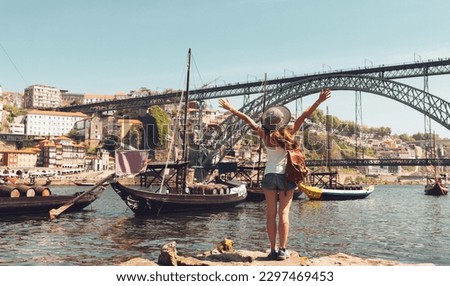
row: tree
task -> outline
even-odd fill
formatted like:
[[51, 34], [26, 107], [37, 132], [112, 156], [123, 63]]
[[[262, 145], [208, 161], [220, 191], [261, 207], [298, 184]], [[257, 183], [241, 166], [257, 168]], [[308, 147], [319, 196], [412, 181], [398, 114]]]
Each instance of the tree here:
[[317, 109], [311, 114], [310, 118], [313, 123], [316, 123], [325, 124], [325, 116], [323, 111], [319, 109]]
[[404, 133], [402, 134], [401, 134], [398, 136], [400, 140], [401, 139], [404, 143], [405, 142], [413, 141], [415, 139], [409, 135], [405, 133]]
[[149, 113], [155, 118], [158, 130], [158, 140], [160, 144], [163, 144], [165, 141], [169, 132], [169, 128], [170, 122], [169, 115], [161, 107], [157, 106], [153, 106], [149, 108]]
[[412, 138], [414, 138], [414, 140], [418, 141], [425, 140], [426, 138], [425, 134], [420, 132], [417, 133], [412, 135]]
[[75, 129], [71, 129], [67, 135], [67, 137], [68, 137], [74, 140], [75, 141], [77, 141], [79, 139], [79, 135], [77, 131]]

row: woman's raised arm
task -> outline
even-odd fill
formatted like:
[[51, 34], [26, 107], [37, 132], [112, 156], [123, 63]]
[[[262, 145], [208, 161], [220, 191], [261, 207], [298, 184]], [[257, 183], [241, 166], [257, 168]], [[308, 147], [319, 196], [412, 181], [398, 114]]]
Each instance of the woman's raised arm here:
[[243, 113], [235, 109], [227, 99], [219, 99], [219, 103], [221, 107], [229, 111], [233, 114], [237, 116], [239, 118], [243, 120], [255, 131], [259, 131], [260, 129], [259, 125], [252, 119], [250, 117]]
[[305, 120], [307, 118], [315, 111], [320, 104], [326, 100], [331, 97], [331, 90], [327, 88], [328, 89], [323, 89], [320, 93], [319, 97], [313, 105], [309, 107], [304, 111], [300, 117], [298, 117], [294, 124], [294, 126], [292, 130], [293, 133], [296, 133], [298, 131]]

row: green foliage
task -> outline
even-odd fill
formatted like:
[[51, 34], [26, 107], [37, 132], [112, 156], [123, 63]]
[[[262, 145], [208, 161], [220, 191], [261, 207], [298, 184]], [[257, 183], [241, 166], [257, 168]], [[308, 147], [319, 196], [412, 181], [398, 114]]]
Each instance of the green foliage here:
[[400, 140], [401, 139], [403, 142], [407, 142], [414, 141], [414, 138], [411, 136], [405, 133], [403, 134], [402, 134], [398, 136]]
[[7, 111], [9, 112], [9, 114], [6, 119], [7, 119], [8, 122], [13, 122], [14, 118], [19, 116], [26, 115], [28, 111], [25, 109], [20, 109], [15, 106], [7, 105], [6, 104], [3, 108]]
[[75, 129], [71, 129], [67, 135], [67, 137], [68, 137], [76, 141], [77, 140], [79, 139], [78, 133]]
[[[350, 137], [356, 134], [363, 133], [369, 134], [373, 134], [375, 138], [381, 138], [385, 136], [390, 136], [392, 131], [390, 127], [375, 127], [359, 126], [353, 121], [341, 120], [337, 117], [329, 115], [330, 123], [331, 128], [335, 134], [339, 134], [341, 135]], [[327, 117], [322, 110], [318, 109], [311, 114], [310, 119], [313, 123], [320, 124], [324, 126], [326, 125], [326, 119]]]
[[16, 116], [26, 115], [28, 111], [25, 109], [20, 109], [15, 106], [7, 105], [3, 106], [4, 110], [8, 111], [12, 117], [18, 117]]
[[169, 132], [170, 120], [169, 116], [165, 110], [158, 106], [151, 106], [149, 109], [149, 113], [155, 118], [157, 125], [158, 131], [159, 137], [158, 135], [158, 140], [161, 144], [165, 143], [165, 141]]
[[325, 122], [326, 118], [324, 113], [321, 109], [317, 109], [311, 114], [310, 119], [313, 123], [316, 123], [325, 124]]
[[133, 148], [141, 149], [141, 133], [142, 127], [137, 125], [133, 125], [123, 139], [125, 144], [128, 145], [135, 147]]
[[419, 141], [428, 140], [432, 140], [433, 136], [435, 139], [439, 139], [439, 135], [435, 134], [427, 134], [419, 132], [417, 133], [412, 135], [413, 140], [410, 140], [412, 141], [414, 140]]
[[86, 152], [88, 155], [96, 155], [97, 151], [95, 147], [90, 147], [92, 148], [88, 148]]

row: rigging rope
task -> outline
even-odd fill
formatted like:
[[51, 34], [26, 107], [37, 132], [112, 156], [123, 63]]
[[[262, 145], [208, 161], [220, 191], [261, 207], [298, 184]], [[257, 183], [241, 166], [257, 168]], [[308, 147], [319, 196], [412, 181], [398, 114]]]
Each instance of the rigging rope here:
[[[182, 91], [178, 105], [176, 114], [175, 123], [172, 132], [172, 139], [169, 146], [168, 151], [167, 158], [166, 160], [164, 169], [160, 186], [158, 193], [162, 193], [162, 189], [164, 185], [166, 174], [166, 170], [167, 170], [170, 159], [171, 154], [174, 147], [175, 139], [175, 135], [180, 126], [181, 116], [181, 112], [182, 104], [184, 99], [185, 91]], [[174, 160], [177, 155], [174, 149]], [[185, 77], [185, 84], [187, 80], [187, 77]], [[187, 122], [185, 122], [186, 127], [187, 126]]]
[[20, 71], [12, 59], [9, 55], [7, 51], [4, 46], [0, 43], [0, 46], [3, 50], [5, 54], [9, 60], [16, 71], [22, 79], [24, 82], [26, 86], [30, 86], [29, 85]]

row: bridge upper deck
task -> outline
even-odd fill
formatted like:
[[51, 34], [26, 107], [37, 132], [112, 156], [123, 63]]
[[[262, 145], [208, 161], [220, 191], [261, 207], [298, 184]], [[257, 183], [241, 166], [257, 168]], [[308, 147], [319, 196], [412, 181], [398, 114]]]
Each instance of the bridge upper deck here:
[[[450, 58], [425, 61], [395, 65], [368, 67], [346, 70], [339, 70], [321, 73], [307, 74], [300, 76], [287, 77], [272, 79], [265, 81], [260, 80], [251, 82], [231, 84], [225, 85], [191, 90], [189, 94], [191, 100], [201, 100], [262, 93], [266, 90], [269, 93], [285, 85], [310, 78], [324, 77], [328, 78], [339, 75], [356, 75], [389, 79], [410, 78], [424, 76], [433, 76], [446, 74], [450, 74]], [[77, 111], [85, 113], [94, 113], [102, 111], [141, 108], [142, 106], [161, 105], [177, 102], [182, 94], [182, 91], [144, 97], [142, 97], [102, 102], [90, 104], [69, 106], [60, 108], [59, 111]]]

